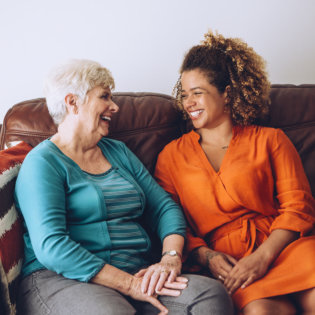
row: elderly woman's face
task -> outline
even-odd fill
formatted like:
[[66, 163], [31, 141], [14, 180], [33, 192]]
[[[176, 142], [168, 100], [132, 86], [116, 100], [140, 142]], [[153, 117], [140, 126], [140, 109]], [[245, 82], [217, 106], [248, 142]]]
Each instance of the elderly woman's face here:
[[81, 104], [79, 108], [80, 118], [83, 124], [83, 131], [98, 135], [102, 137], [108, 135], [109, 129], [109, 124], [113, 115], [118, 112], [119, 108], [112, 100], [112, 95], [111, 91], [108, 87], [106, 88], [100, 86], [96, 86], [87, 93], [85, 101]]

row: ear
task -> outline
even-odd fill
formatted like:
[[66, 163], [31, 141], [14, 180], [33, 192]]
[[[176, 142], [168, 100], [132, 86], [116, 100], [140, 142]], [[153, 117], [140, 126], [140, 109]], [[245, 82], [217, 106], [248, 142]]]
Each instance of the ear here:
[[65, 96], [65, 102], [67, 109], [68, 113], [72, 113], [77, 114], [78, 110], [78, 99], [77, 95], [75, 95], [71, 93], [70, 93]]
[[230, 95], [229, 97], [231, 90], [231, 89], [229, 85], [228, 86], [227, 85], [223, 94], [225, 99], [225, 103], [227, 104], [230, 100]]

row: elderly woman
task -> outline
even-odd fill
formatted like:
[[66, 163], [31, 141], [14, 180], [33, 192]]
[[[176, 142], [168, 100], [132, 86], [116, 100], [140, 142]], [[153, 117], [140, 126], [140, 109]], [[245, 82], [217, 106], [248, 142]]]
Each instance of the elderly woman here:
[[[22, 166], [16, 184], [16, 203], [23, 215], [26, 225], [25, 240], [25, 259], [23, 267], [23, 277], [19, 294], [19, 311], [23, 314], [133, 314], [137, 311], [143, 314], [167, 313], [176, 314], [206, 314], [210, 309], [211, 314], [232, 314], [232, 303], [224, 288], [218, 281], [198, 276], [188, 275], [181, 277], [181, 257], [184, 241], [185, 223], [180, 210], [176, 204], [152, 178], [138, 159], [120, 142], [106, 138], [112, 116], [117, 113], [119, 108], [112, 100], [111, 91], [114, 87], [114, 81], [109, 71], [96, 62], [84, 60], [76, 60], [56, 68], [47, 79], [45, 91], [49, 111], [58, 127], [57, 133], [40, 144], [29, 153]], [[157, 233], [163, 244], [161, 260], [150, 266], [150, 254], [152, 250], [146, 228]], [[141, 216], [145, 216], [147, 227], [139, 224]]]
[[180, 72], [181, 76], [176, 88], [178, 105], [191, 120], [194, 130], [167, 145], [158, 158], [156, 173], [159, 182], [183, 208], [190, 230], [187, 236], [187, 251], [193, 261], [201, 266], [213, 276], [223, 282], [239, 309], [245, 314], [294, 314], [297, 309], [310, 314], [315, 314], [315, 271], [314, 200], [298, 154], [290, 141], [282, 131], [256, 125], [268, 111], [269, 86], [262, 58], [239, 39], [228, 38], [208, 32], [202, 44], [191, 48], [184, 59]]

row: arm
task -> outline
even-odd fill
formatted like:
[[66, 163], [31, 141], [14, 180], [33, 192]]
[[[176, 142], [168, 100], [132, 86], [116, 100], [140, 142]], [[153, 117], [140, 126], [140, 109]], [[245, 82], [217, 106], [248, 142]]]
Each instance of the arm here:
[[184, 243], [184, 239], [186, 227], [184, 217], [180, 208], [164, 190], [160, 187], [138, 159], [126, 146], [125, 151], [131, 166], [136, 181], [143, 191], [146, 198], [146, 211], [145, 216], [152, 231], [156, 231], [163, 243], [163, 252], [172, 250], [176, 250], [179, 256], [174, 256], [164, 255], [159, 263], [153, 265], [148, 268], [140, 270], [136, 276], [143, 277], [141, 288], [143, 292], [151, 295], [155, 292], [159, 292], [164, 287], [182, 289], [186, 287], [187, 280], [182, 277], [177, 277], [180, 275], [182, 266], [181, 259]]
[[[183, 277], [179, 277], [181, 272], [182, 264], [182, 252], [184, 244], [184, 239], [182, 236], [173, 234], [166, 237], [163, 242], [163, 248], [162, 253], [168, 252], [174, 250], [177, 252], [177, 255], [173, 256], [166, 254], [162, 256], [160, 262], [150, 266], [149, 268], [143, 269], [138, 272], [136, 276], [139, 277], [143, 277], [141, 288], [142, 292], [152, 295], [155, 292], [159, 293], [163, 287], [166, 287], [176, 289], [183, 289], [186, 287], [187, 279]], [[180, 291], [177, 292], [180, 294]]]
[[66, 192], [65, 175], [59, 168], [59, 166], [53, 163], [48, 156], [42, 155], [37, 151], [32, 151], [25, 160], [22, 166], [16, 182], [15, 194], [16, 202], [22, 213], [25, 221], [31, 242], [31, 246], [38, 261], [46, 268], [61, 274], [68, 278], [75, 279], [86, 282], [98, 272], [106, 262], [94, 255], [70, 238], [66, 220], [67, 215], [66, 210]]
[[279, 205], [279, 214], [271, 225], [270, 234], [266, 241], [259, 246], [256, 251], [250, 255], [239, 260], [239, 261], [226, 278], [224, 282], [228, 289], [231, 293], [240, 287], [244, 288], [264, 275], [273, 261], [277, 258], [284, 248], [299, 237], [308, 233], [314, 227], [314, 203], [300, 158], [293, 145], [281, 130], [277, 130], [273, 142], [274, 146], [270, 154], [272, 169], [273, 169], [276, 195]]
[[[110, 265], [106, 264], [100, 271], [96, 276], [91, 279], [91, 282], [97, 284], [112, 288], [120, 292], [125, 295], [132, 297], [134, 299], [151, 303], [154, 306], [164, 313], [167, 313], [167, 308], [160, 303], [156, 295], [152, 296], [143, 293], [140, 288], [142, 279], [131, 275], [125, 272]], [[165, 295], [171, 295], [169, 291], [173, 291], [165, 288], [158, 294]]]
[[135, 155], [124, 145], [125, 152], [129, 163], [133, 173], [136, 184], [140, 186], [144, 193], [146, 201], [145, 216], [148, 223], [153, 232], [156, 232], [161, 240], [162, 242], [168, 235], [177, 234], [185, 237], [186, 225], [183, 214], [180, 208], [164, 190], [158, 184]]
[[298, 232], [299, 236], [307, 235], [314, 227], [315, 221], [315, 203], [311, 193], [310, 187], [306, 176], [303, 167], [300, 157], [293, 144], [281, 130], [277, 130], [273, 142], [275, 144], [271, 154], [271, 161], [274, 174], [276, 197], [279, 203], [279, 215], [274, 221], [271, 227], [271, 231], [278, 229], [284, 229]]

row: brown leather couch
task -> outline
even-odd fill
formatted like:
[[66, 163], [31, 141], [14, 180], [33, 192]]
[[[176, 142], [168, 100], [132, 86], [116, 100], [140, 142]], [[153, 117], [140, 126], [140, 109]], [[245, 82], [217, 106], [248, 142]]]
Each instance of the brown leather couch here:
[[[163, 147], [173, 139], [178, 137], [189, 129], [189, 124], [182, 120], [181, 114], [174, 107], [173, 98], [167, 95], [152, 93], [114, 93], [114, 101], [120, 106], [120, 113], [115, 116], [111, 123], [110, 132], [110, 137], [123, 141], [136, 154], [149, 170], [153, 172], [157, 156]], [[273, 85], [271, 91], [271, 110], [269, 120], [263, 124], [270, 126], [283, 129], [295, 145], [301, 157], [314, 195], [315, 195], [315, 84], [313, 85]], [[54, 133], [56, 129], [49, 115], [43, 98], [29, 100], [15, 105], [6, 113], [0, 135], [0, 150], [14, 142], [22, 140], [34, 146]]]
[[[120, 106], [120, 113], [113, 118], [110, 128], [110, 137], [123, 141], [142, 161], [152, 174], [153, 172], [158, 154], [167, 143], [191, 129], [190, 124], [183, 120], [181, 114], [175, 109], [173, 98], [167, 95], [152, 93], [114, 93], [114, 101]], [[315, 84], [313, 85], [273, 85], [271, 92], [271, 110], [269, 119], [263, 124], [283, 129], [295, 145], [300, 155], [311, 186], [313, 196], [315, 196]], [[56, 127], [49, 116], [44, 98], [32, 99], [15, 105], [8, 111], [4, 119], [0, 134], [0, 150], [13, 145], [17, 141], [23, 141], [34, 146], [56, 132]], [[0, 273], [0, 314], [15, 314], [16, 289], [18, 284], [18, 278], [5, 281]], [[8, 205], [13, 204], [13, 198], [14, 180], [12, 186], [6, 188], [10, 193], [6, 194], [4, 189], [0, 190], [0, 205]], [[11, 237], [8, 252], [12, 255], [13, 250], [10, 246], [22, 244], [22, 231], [16, 234], [9, 231], [7, 238]], [[0, 239], [0, 246], [3, 246], [4, 238]], [[20, 260], [23, 256], [23, 250], [21, 246]], [[20, 266], [16, 259], [12, 257], [14, 263]], [[0, 248], [1, 260], [3, 253]], [[10, 206], [2, 206], [6, 209]]]

